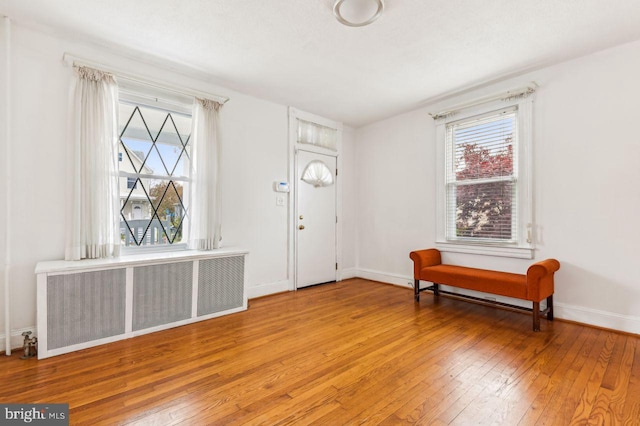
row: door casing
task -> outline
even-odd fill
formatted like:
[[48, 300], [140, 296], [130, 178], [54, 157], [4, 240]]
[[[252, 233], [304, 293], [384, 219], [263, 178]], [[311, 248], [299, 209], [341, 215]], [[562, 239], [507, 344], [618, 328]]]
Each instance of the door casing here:
[[[334, 121], [289, 107], [289, 173], [288, 180], [290, 184], [290, 194], [288, 206], [288, 244], [289, 248], [288, 263], [288, 272], [289, 290], [297, 290], [296, 261], [297, 246], [295, 237], [297, 230], [297, 209], [296, 205], [298, 185], [296, 181], [297, 159], [296, 153], [298, 149], [336, 157], [337, 174], [336, 179], [336, 215], [337, 219], [336, 228], [336, 260], [337, 264], [336, 275], [336, 281], [341, 281], [342, 277], [342, 187], [340, 173], [342, 166], [342, 124]], [[299, 119], [319, 124], [337, 130], [337, 147], [336, 151], [313, 145], [297, 143], [297, 119]]]

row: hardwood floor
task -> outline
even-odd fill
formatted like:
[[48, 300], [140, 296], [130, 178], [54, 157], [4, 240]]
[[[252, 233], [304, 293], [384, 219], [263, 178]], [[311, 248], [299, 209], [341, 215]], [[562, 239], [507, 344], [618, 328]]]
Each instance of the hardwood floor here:
[[416, 305], [411, 290], [358, 279], [252, 300], [248, 311], [43, 360], [19, 360], [20, 353], [1, 358], [0, 403], [69, 403], [71, 424], [112, 425], [116, 424], [193, 425], [301, 424], [340, 425], [350, 424], [567, 425], [615, 424], [640, 425], [640, 338], [565, 322], [542, 320], [542, 332], [532, 333], [530, 315], [441, 297], [437, 303], [427, 292]]

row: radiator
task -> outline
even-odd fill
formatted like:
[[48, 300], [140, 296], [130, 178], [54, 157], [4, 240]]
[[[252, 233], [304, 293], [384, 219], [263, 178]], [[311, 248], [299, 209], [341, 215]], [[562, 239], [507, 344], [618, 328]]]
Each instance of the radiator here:
[[182, 325], [244, 310], [247, 308], [246, 285], [246, 250], [222, 249], [209, 252], [192, 251], [125, 256], [117, 259], [99, 260], [39, 262], [36, 268], [37, 282], [37, 320], [38, 358], [44, 358]]

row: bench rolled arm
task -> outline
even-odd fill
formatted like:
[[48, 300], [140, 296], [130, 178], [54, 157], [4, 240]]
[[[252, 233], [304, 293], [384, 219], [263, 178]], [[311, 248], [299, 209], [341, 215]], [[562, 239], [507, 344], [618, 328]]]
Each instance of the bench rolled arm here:
[[540, 301], [554, 293], [554, 273], [560, 269], [560, 263], [555, 259], [546, 259], [530, 266], [527, 271], [527, 291], [529, 300]]
[[423, 249], [425, 250], [411, 251], [410, 256], [414, 263], [414, 279], [419, 279], [420, 271], [425, 267], [437, 265], [441, 264], [441, 252], [437, 249]]

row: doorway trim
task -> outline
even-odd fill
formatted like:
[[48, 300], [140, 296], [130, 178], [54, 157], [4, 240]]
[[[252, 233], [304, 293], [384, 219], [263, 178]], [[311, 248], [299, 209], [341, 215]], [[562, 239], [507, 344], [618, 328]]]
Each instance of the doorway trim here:
[[[289, 129], [289, 154], [288, 177], [290, 189], [288, 208], [288, 272], [289, 290], [297, 290], [296, 262], [297, 244], [296, 234], [297, 200], [298, 183], [296, 178], [297, 162], [297, 151], [300, 150], [332, 156], [336, 157], [336, 167], [338, 172], [336, 178], [336, 215], [337, 219], [336, 228], [336, 260], [337, 264], [336, 275], [336, 281], [342, 281], [342, 180], [341, 176], [342, 166], [342, 133], [343, 127], [342, 123], [337, 122], [290, 107], [288, 113]], [[300, 144], [297, 140], [297, 119], [308, 121], [337, 130], [337, 150], [335, 151], [321, 147], [307, 144]]]

